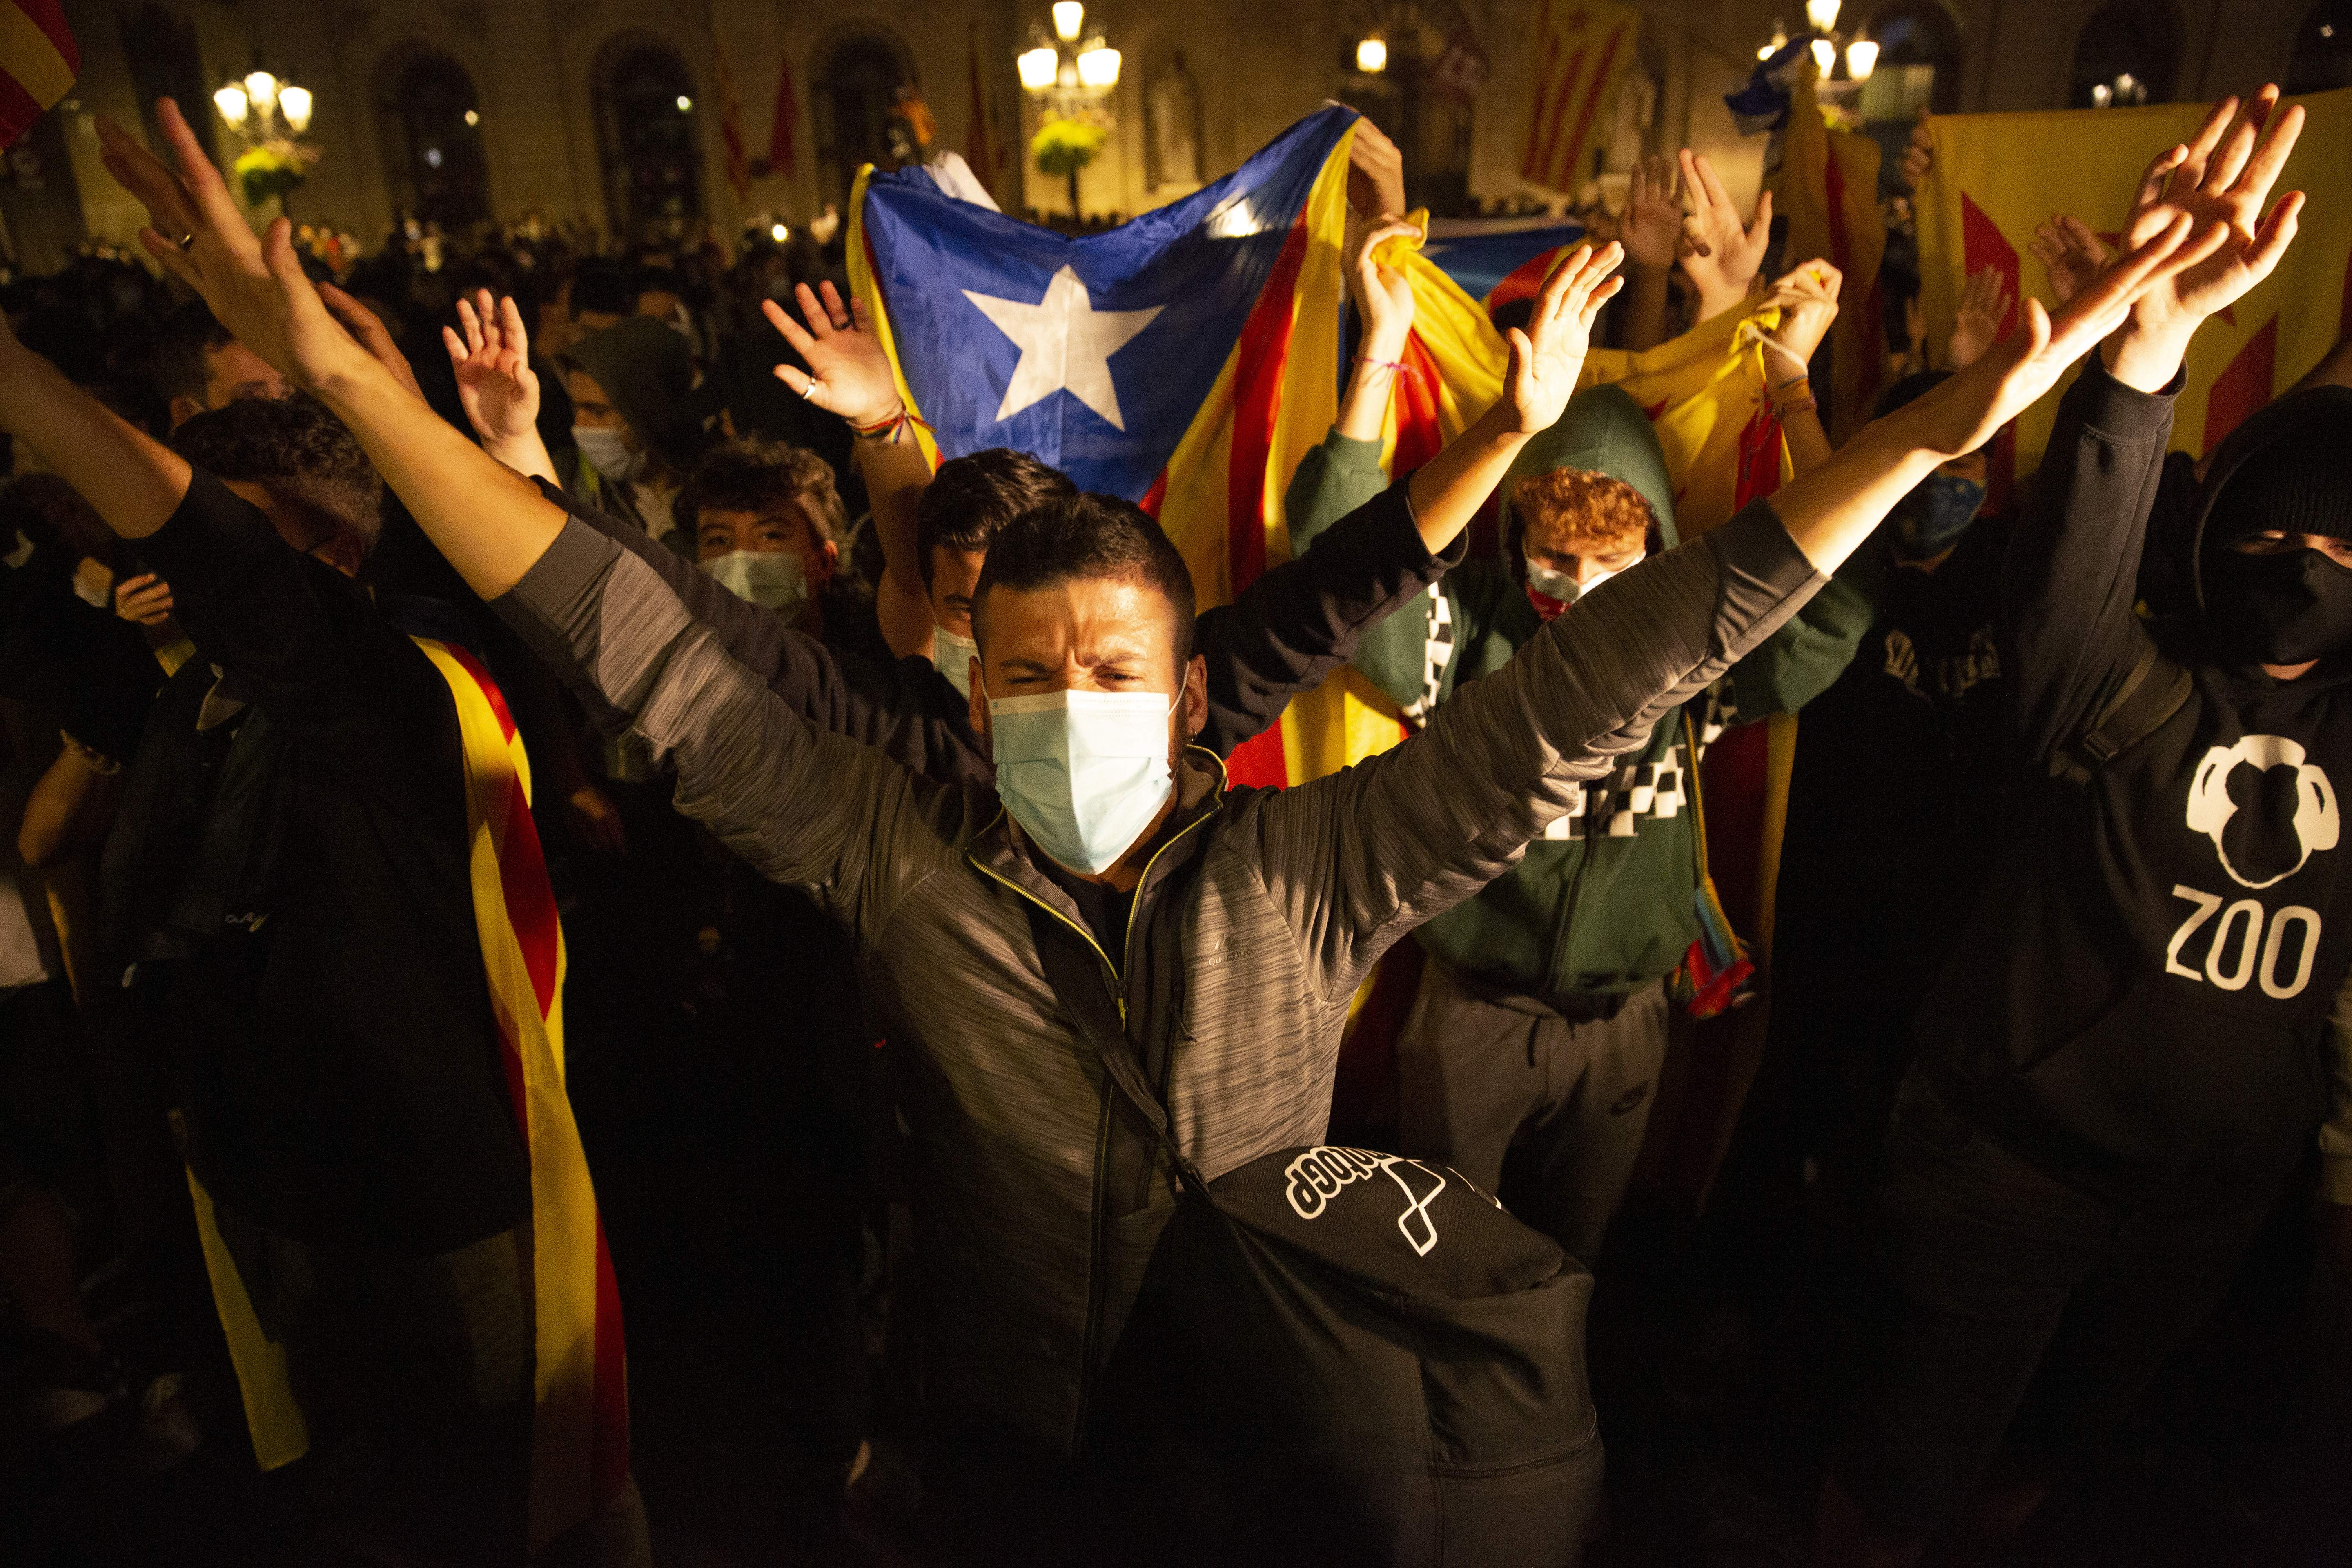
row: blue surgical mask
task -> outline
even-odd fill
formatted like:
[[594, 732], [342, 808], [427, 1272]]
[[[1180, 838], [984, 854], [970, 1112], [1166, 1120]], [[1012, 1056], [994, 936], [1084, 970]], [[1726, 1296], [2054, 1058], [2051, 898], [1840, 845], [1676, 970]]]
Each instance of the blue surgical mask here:
[[978, 644], [971, 637], [957, 635], [935, 624], [932, 658], [936, 668], [968, 701], [970, 695], [970, 660], [978, 655]]
[[611, 426], [573, 426], [572, 437], [581, 453], [604, 479], [616, 484], [632, 482], [644, 472], [649, 457], [646, 448], [630, 449], [621, 430]]
[[739, 551], [699, 563], [702, 570], [740, 598], [788, 616], [797, 609], [810, 597], [801, 558], [789, 552]]
[[1890, 545], [1897, 559], [1914, 562], [1931, 560], [1953, 547], [1981, 508], [1987, 490], [1985, 483], [1959, 477], [1934, 473], [1906, 495], [1890, 512]]
[[1140, 837], [1173, 793], [1169, 721], [1175, 701], [1162, 694], [1070, 690], [990, 700], [991, 724], [999, 796], [1021, 828], [1055, 862], [1092, 876], [1112, 866]]

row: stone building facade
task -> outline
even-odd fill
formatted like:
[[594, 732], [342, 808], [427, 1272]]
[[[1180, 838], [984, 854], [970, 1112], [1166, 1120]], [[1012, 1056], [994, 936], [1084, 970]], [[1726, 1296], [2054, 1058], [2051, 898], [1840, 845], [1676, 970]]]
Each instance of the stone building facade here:
[[[132, 121], [163, 90], [203, 114], [224, 165], [236, 146], [208, 104], [214, 89], [258, 67], [311, 89], [316, 163], [291, 210], [374, 241], [404, 213], [583, 224], [623, 235], [664, 213], [735, 232], [750, 221], [798, 223], [843, 195], [855, 164], [879, 152], [890, 103], [903, 87], [919, 91], [947, 148], [996, 150], [982, 176], [1008, 209], [1067, 212], [1067, 183], [1030, 168], [1025, 150], [1038, 117], [1018, 83], [1013, 58], [1047, 24], [1045, 0], [66, 0], [85, 64], [75, 95], [49, 115], [0, 178], [1, 239], [23, 268], [52, 267], [83, 241], [127, 239], [137, 214], [99, 165], [93, 116]], [[1539, 0], [1100, 0], [1087, 19], [1123, 57], [1108, 146], [1078, 183], [1086, 214], [1132, 215], [1213, 178], [1323, 100], [1340, 97], [1409, 130], [1416, 196], [1444, 208], [1554, 198], [1517, 179], [1535, 67], [1526, 44]], [[2352, 79], [2352, 0], [1847, 0], [1838, 26], [1881, 40], [1884, 64], [1865, 102], [1888, 117], [1925, 101], [1942, 111], [2068, 107], [2099, 83], [2125, 78], [2156, 98], [2200, 98], [2299, 70], [2306, 87]], [[1688, 144], [1712, 153], [1738, 191], [1755, 188], [1763, 139], [1738, 138], [1722, 104], [1777, 29], [1803, 22], [1803, 0], [1650, 0], [1630, 84], [1611, 110], [1594, 174], [1622, 172], [1641, 151]], [[1467, 53], [1478, 85], [1466, 98], [1413, 86], [1413, 37]], [[1400, 68], [1375, 79], [1353, 69], [1358, 38], [1395, 38]], [[729, 177], [726, 100], [731, 89], [748, 180], [740, 195]], [[769, 159], [780, 109], [789, 125], [790, 164]]]

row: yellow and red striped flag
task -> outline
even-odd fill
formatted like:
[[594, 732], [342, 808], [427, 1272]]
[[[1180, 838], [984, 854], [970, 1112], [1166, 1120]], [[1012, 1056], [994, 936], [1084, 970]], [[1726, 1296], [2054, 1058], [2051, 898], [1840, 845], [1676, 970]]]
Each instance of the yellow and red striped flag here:
[[41, 115], [69, 93], [78, 75], [81, 59], [59, 0], [0, 0], [0, 150], [14, 144]]
[[748, 200], [750, 179], [749, 159], [743, 132], [741, 107], [724, 46], [717, 51], [716, 80], [720, 100], [720, 123], [726, 178], [739, 203]]
[[1591, 175], [1587, 165], [1597, 126], [1633, 55], [1642, 16], [1638, 9], [1605, 0], [1541, 0], [1531, 39], [1535, 89], [1519, 174], [1526, 181], [1571, 195]]
[[[2036, 226], [2059, 213], [2077, 217], [2115, 247], [2145, 164], [2159, 151], [2192, 137], [2209, 106], [2171, 104], [2141, 108], [1934, 117], [1935, 162], [1917, 195], [1923, 304], [1931, 346], [1947, 341], [1965, 278], [1989, 266], [1998, 271], [2014, 299], [2031, 291], [2053, 305], [2046, 274], [2028, 251]], [[2310, 117], [2273, 192], [2300, 189], [2308, 195], [2297, 237], [2271, 278], [2198, 331], [2187, 356], [2187, 383], [2176, 404], [2172, 447], [2200, 456], [2307, 371], [2352, 329], [2352, 174], [2344, 154], [2352, 142], [2352, 88], [2297, 98]], [[2021, 416], [2014, 425], [2016, 471], [2037, 468], [2063, 385]]]

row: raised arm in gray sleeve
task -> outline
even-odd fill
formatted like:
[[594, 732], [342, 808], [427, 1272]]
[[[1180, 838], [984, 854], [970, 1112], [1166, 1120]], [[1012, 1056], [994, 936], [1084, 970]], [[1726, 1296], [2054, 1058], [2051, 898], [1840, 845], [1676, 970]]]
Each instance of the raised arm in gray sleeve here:
[[806, 887], [854, 930], [885, 917], [893, 894], [934, 868], [954, 831], [956, 792], [919, 778], [876, 750], [813, 726], [729, 655], [713, 632], [694, 619], [652, 566], [574, 519], [515, 588], [493, 603], [503, 618], [586, 700], [625, 721], [677, 774], [677, 806], [771, 880]]
[[1828, 579], [1814, 570], [1766, 503], [1757, 502], [1721, 528], [1643, 563], [1578, 603], [1522, 647], [1503, 669], [1459, 689], [1421, 734], [1342, 773], [1255, 798], [1265, 879], [1330, 999], [1353, 990], [1380, 953], [1409, 930], [1465, 899], [1518, 861], [1528, 843], [1570, 806], [1573, 790], [1645, 742], [1654, 725], [1699, 692], [1789, 619]]

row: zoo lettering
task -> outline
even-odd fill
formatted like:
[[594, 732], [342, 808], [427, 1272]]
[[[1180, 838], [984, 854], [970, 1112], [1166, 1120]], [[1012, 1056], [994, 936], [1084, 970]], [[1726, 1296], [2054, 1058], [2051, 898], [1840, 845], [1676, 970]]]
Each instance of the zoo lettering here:
[[[2166, 950], [2166, 973], [2235, 993], [2257, 979], [2264, 995], [2283, 1001], [2302, 994], [2311, 979], [2322, 929], [2321, 915], [2305, 905], [2286, 905], [2272, 913], [2257, 899], [2242, 898], [2229, 903], [2221, 897], [2177, 883], [2171, 890], [2174, 898], [2187, 900], [2193, 906], [2172, 935]], [[2190, 943], [2210, 927], [2201, 969], [2183, 961]]]

